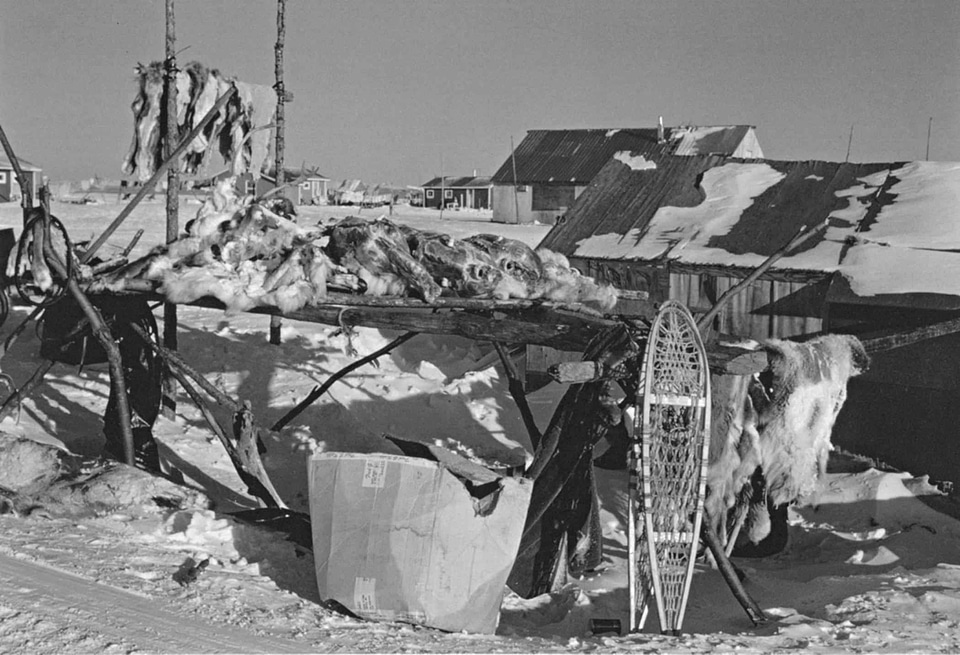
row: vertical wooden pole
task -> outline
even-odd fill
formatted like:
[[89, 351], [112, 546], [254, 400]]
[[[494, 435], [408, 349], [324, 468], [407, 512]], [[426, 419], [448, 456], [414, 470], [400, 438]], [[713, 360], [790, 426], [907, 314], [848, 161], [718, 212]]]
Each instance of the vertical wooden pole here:
[[[275, 183], [278, 187], [285, 182], [284, 175], [284, 115], [285, 93], [283, 78], [283, 52], [285, 36], [285, 0], [278, 0], [277, 7], [277, 40], [275, 46], [275, 67], [277, 102], [275, 121], [276, 125], [275, 132]], [[271, 316], [270, 322], [269, 339], [270, 344], [278, 345], [281, 343], [281, 336], [282, 318], [278, 316]]]
[[513, 136], [511, 136], [511, 160], [512, 164], [513, 180], [515, 212], [515, 223], [519, 224], [519, 208], [518, 193], [517, 178], [515, 158], [515, 150]]
[[[174, 152], [179, 141], [177, 118], [177, 108], [175, 30], [174, 0], [166, 0], [165, 6], [166, 24], [165, 55], [165, 67], [166, 119], [165, 124], [166, 138], [165, 157], [169, 158]], [[179, 199], [179, 161], [172, 161], [168, 169], [166, 203], [166, 242], [170, 243], [177, 240], [179, 233], [178, 217]], [[172, 303], [164, 303], [163, 330], [163, 344], [167, 349], [177, 350], [177, 312], [176, 305]], [[177, 383], [169, 371], [165, 371], [163, 379], [163, 390], [162, 413], [168, 420], [175, 417]]]

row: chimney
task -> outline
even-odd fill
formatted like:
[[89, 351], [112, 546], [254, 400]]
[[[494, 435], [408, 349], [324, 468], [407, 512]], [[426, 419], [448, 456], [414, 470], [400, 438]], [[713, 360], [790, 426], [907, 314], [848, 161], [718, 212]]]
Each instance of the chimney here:
[[661, 144], [665, 143], [665, 138], [663, 120], [662, 114], [660, 117], [659, 115], [658, 127], [657, 131], [658, 143]]

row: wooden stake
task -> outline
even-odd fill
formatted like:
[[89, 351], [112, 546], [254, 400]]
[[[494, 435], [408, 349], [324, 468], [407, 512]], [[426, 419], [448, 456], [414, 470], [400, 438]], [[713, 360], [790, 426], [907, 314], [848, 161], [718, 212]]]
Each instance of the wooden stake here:
[[[165, 84], [166, 104], [166, 149], [165, 156], [170, 162], [167, 175], [166, 212], [166, 244], [176, 241], [179, 235], [178, 213], [179, 205], [179, 158], [174, 155], [179, 130], [177, 120], [177, 92], [176, 79], [177, 75], [174, 0], [166, 0]], [[163, 343], [166, 348], [176, 351], [178, 347], [177, 331], [178, 329], [177, 308], [175, 304], [167, 302], [163, 306]], [[175, 419], [176, 402], [176, 381], [166, 369], [162, 379], [162, 395], [161, 412], [166, 419], [171, 420]]]

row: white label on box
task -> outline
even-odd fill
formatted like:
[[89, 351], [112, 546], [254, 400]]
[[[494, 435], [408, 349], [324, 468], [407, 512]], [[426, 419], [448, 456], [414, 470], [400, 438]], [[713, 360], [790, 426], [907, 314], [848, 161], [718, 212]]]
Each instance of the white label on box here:
[[360, 612], [372, 612], [376, 611], [376, 605], [375, 588], [376, 578], [369, 578], [358, 577], [355, 579], [354, 602], [354, 610]]
[[385, 483], [385, 478], [387, 462], [382, 460], [373, 460], [369, 459], [365, 461], [364, 472], [362, 482], [362, 487], [379, 488], [383, 488]]

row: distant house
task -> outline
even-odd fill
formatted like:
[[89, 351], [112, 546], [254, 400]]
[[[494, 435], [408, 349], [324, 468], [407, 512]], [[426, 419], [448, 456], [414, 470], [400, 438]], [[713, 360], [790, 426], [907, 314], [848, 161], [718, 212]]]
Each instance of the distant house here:
[[609, 129], [531, 130], [493, 176], [493, 221], [504, 223], [556, 223], [570, 207], [600, 170], [617, 152], [628, 151], [649, 156], [663, 154], [687, 155], [718, 154], [749, 158], [763, 158], [753, 126], [665, 127], [661, 134], [660, 128]]
[[[13, 167], [9, 159], [0, 153], [0, 202], [7, 202], [20, 200], [22, 196], [20, 187]], [[35, 198], [42, 179], [42, 169], [31, 163], [21, 158], [19, 163], [25, 175], [29, 175]]]
[[[722, 156], [654, 157], [630, 153], [610, 160], [557, 226], [539, 244], [565, 254], [579, 270], [625, 289], [648, 292], [653, 303], [674, 298], [699, 314], [802, 230], [829, 220], [829, 227], [784, 256], [722, 310], [708, 331], [758, 339], [796, 337], [822, 332], [846, 332], [868, 337], [895, 333], [872, 353], [871, 370], [848, 383], [848, 399], [834, 427], [834, 442], [849, 450], [876, 458], [903, 470], [926, 471], [932, 478], [960, 484], [956, 427], [960, 422], [960, 374], [960, 162], [851, 163], [736, 159]], [[528, 352], [527, 372], [541, 370], [557, 354]], [[925, 327], [917, 342], [899, 333]], [[629, 312], [629, 299], [616, 309]]]
[[491, 209], [493, 184], [490, 176], [468, 176], [464, 177], [435, 177], [422, 186], [425, 207], [439, 208], [443, 206], [470, 209]]
[[333, 192], [334, 203], [338, 205], [362, 205], [364, 201], [364, 195], [367, 188], [360, 179], [346, 179]]
[[[298, 205], [327, 204], [327, 186], [330, 179], [315, 172], [304, 172], [299, 169], [288, 169], [284, 170], [284, 184], [290, 184], [280, 193]], [[236, 176], [236, 187], [239, 193], [248, 195], [261, 196], [265, 194], [276, 186], [274, 173], [264, 174], [255, 180], [250, 172]], [[217, 180], [232, 176], [230, 170], [226, 170], [213, 177]], [[303, 179], [299, 183], [294, 184], [302, 175]]]

